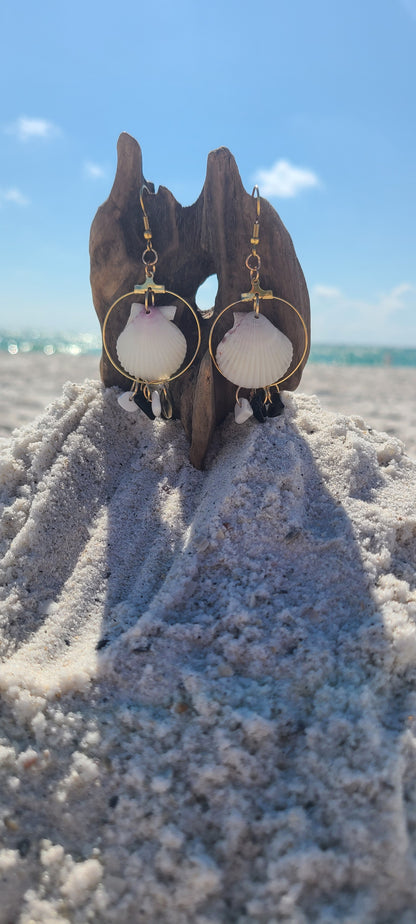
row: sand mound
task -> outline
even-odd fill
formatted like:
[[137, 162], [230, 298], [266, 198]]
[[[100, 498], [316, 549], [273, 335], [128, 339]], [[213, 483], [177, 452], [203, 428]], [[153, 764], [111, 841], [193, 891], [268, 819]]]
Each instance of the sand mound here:
[[87, 924], [255, 922], [363, 922], [413, 922], [416, 897], [415, 854], [416, 608], [415, 573], [416, 538], [416, 468], [397, 439], [366, 430], [362, 419], [324, 413], [315, 398], [285, 395], [285, 418], [238, 428], [231, 419], [222, 428], [203, 474], [189, 467], [186, 440], [179, 424], [151, 423], [142, 415], [122, 415], [114, 391], [92, 384], [68, 386], [41, 419], [17, 433], [3, 453], [1, 471], [2, 632], [0, 774], [1, 783], [0, 921], [9, 924]]

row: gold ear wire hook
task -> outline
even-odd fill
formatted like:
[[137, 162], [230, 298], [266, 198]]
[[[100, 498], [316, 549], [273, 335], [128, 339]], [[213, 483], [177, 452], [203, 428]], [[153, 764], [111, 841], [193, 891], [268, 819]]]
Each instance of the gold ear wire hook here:
[[146, 290], [150, 287], [156, 292], [165, 292], [165, 287], [154, 285], [153, 280], [156, 264], [158, 260], [158, 255], [153, 246], [152, 239], [152, 233], [150, 228], [149, 219], [144, 204], [144, 191], [149, 195], [153, 195], [145, 183], [140, 190], [140, 203], [143, 215], [144, 229], [144, 239], [146, 243], [146, 247], [142, 255], [142, 261], [145, 267], [145, 281], [143, 285], [135, 286], [133, 291], [140, 292]]
[[252, 197], [257, 199], [257, 216], [259, 219], [260, 213], [260, 196], [259, 187], [257, 184], [253, 187], [252, 196]]
[[256, 220], [254, 225], [252, 237], [250, 241], [252, 245], [253, 249], [253, 254], [255, 254], [255, 249], [259, 243], [259, 228], [260, 206], [260, 196], [259, 189], [258, 185], [254, 185], [252, 193], [252, 197], [256, 199]]
[[150, 191], [146, 185], [147, 184], [143, 184], [140, 190], [140, 203], [143, 215], [144, 227], [144, 237], [146, 241], [150, 242], [152, 238], [152, 234], [150, 228], [149, 221], [144, 204], [143, 195], [145, 191], [150, 195]]

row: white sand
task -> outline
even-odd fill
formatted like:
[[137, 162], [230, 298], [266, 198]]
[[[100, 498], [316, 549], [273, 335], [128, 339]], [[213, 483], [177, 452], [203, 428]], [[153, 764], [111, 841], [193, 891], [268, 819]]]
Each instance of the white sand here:
[[99, 356], [88, 354], [80, 356], [74, 356], [66, 354], [54, 354], [50, 356], [34, 352], [11, 355], [5, 352], [0, 352], [0, 438], [9, 437], [14, 428], [19, 427], [34, 420], [53, 400], [60, 396], [63, 384], [68, 381], [81, 382], [85, 379], [99, 379]]
[[238, 428], [230, 418], [219, 432], [204, 474], [190, 468], [182, 426], [120, 413], [114, 392], [92, 384], [68, 387], [40, 422], [17, 433], [4, 450], [1, 473], [3, 573], [0, 764], [1, 780], [0, 921], [4, 924], [157, 924], [210, 924], [214, 922], [315, 924], [412, 924], [416, 919], [416, 691], [416, 509], [416, 467], [395, 438], [369, 431], [361, 418], [324, 413], [312, 397], [286, 395], [285, 418]]
[[308, 364], [304, 372], [299, 390], [308, 394], [316, 394], [325, 409], [350, 415], [359, 413], [371, 427], [384, 431], [404, 441], [408, 452], [416, 459], [416, 368], [406, 367], [341, 366], [322, 364]]

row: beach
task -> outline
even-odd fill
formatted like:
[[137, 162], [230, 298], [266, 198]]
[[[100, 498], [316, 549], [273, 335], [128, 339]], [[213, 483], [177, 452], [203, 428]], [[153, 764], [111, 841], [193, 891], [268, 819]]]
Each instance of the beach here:
[[[324, 409], [349, 415], [357, 414], [363, 417], [370, 427], [386, 432], [404, 441], [408, 452], [416, 458], [416, 368], [363, 365], [342, 365], [322, 363], [308, 363], [297, 392], [317, 396]], [[14, 428], [32, 421], [52, 401], [60, 395], [63, 384], [68, 381], [80, 383], [86, 378], [99, 380], [99, 356], [95, 354], [76, 356], [60, 353], [49, 356], [34, 352], [27, 354], [10, 355], [6, 352], [0, 353], [0, 437], [9, 436]]]
[[1, 635], [0, 828], [1, 924], [229, 924], [412, 924], [416, 919], [416, 610], [415, 413], [413, 404], [416, 370], [308, 366], [298, 392], [284, 394], [285, 414], [260, 426], [253, 419], [238, 428], [231, 415], [217, 431], [203, 473], [189, 466], [187, 441], [179, 422], [150, 421], [142, 414], [122, 414], [116, 392], [98, 384], [98, 357], [1, 357], [0, 378], [9, 390], [1, 405]]

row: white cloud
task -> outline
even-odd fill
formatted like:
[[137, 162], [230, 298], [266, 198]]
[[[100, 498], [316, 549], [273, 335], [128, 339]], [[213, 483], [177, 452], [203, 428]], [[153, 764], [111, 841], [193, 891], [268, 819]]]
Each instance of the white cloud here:
[[333, 299], [341, 296], [341, 292], [338, 288], [324, 285], [316, 285], [313, 290], [314, 297]]
[[59, 133], [59, 128], [51, 122], [45, 119], [37, 118], [30, 118], [25, 116], [21, 116], [14, 122], [6, 128], [6, 132], [16, 136], [19, 141], [26, 142], [35, 138], [47, 140]]
[[29, 205], [29, 199], [16, 187], [11, 187], [7, 189], [0, 191], [0, 203], [11, 203], [23, 207]]
[[89, 161], [84, 164], [84, 173], [86, 177], [93, 179], [100, 179], [106, 177], [106, 172], [103, 167], [98, 164]]
[[269, 169], [259, 169], [256, 174], [256, 181], [259, 186], [261, 195], [288, 198], [294, 197], [300, 193], [304, 189], [321, 186], [320, 181], [317, 175], [310, 169], [295, 166], [284, 160], [279, 160]]
[[406, 282], [402, 282], [387, 292], [378, 293], [373, 299], [356, 298], [344, 293], [338, 288], [327, 285], [315, 285], [310, 291], [313, 335], [315, 341], [322, 342], [392, 345], [416, 345], [416, 287]]

